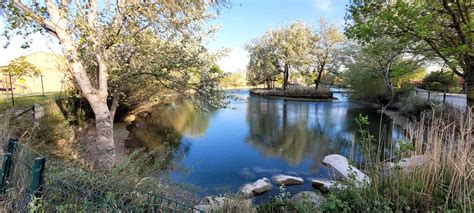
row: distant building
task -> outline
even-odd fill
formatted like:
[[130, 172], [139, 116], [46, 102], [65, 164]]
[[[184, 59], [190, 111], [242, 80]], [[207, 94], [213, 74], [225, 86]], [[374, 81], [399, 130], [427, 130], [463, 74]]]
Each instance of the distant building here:
[[[58, 54], [43, 52], [37, 52], [30, 55], [25, 56], [25, 60], [35, 66], [40, 70], [43, 80], [44, 92], [57, 92], [65, 89], [66, 85], [68, 85], [68, 79], [67, 64], [64, 56]], [[16, 79], [13, 86], [15, 93], [20, 93], [24, 94], [31, 93], [42, 93], [41, 76], [33, 77], [25, 76], [20, 79]], [[9, 76], [5, 75], [0, 77], [0, 87], [9, 89], [9, 82], [8, 77]]]

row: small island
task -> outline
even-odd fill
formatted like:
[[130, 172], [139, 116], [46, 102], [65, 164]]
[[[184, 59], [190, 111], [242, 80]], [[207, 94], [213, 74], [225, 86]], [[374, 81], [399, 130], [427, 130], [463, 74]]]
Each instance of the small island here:
[[275, 97], [294, 98], [303, 99], [307, 99], [328, 100], [333, 99], [333, 93], [327, 88], [319, 88], [317, 91], [315, 88], [305, 87], [300, 86], [298, 87], [289, 87], [285, 90], [281, 89], [259, 89], [255, 88], [249, 90], [250, 95], [254, 96]]

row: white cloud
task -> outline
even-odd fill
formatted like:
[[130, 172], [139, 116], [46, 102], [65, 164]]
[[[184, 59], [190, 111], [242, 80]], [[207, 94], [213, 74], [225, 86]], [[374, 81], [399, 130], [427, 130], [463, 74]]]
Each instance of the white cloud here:
[[60, 46], [56, 38], [52, 38], [49, 36], [41, 35], [40, 33], [36, 33], [29, 36], [28, 39], [31, 39], [32, 41], [29, 48], [25, 49], [21, 48], [21, 46], [24, 42], [23, 36], [16, 36], [12, 37], [10, 41], [10, 45], [6, 49], [2, 47], [8, 41], [4, 37], [0, 38], [0, 65], [6, 65], [9, 61], [21, 56], [25, 56], [40, 51], [45, 52], [49, 52], [53, 53], [62, 54]]
[[331, 12], [333, 8], [332, 3], [331, 5], [331, 0], [315, 0], [314, 3], [314, 4], [316, 8], [317, 9], [323, 12]]
[[244, 49], [240, 48], [233, 48], [226, 57], [223, 58], [217, 62], [220, 67], [226, 72], [235, 72], [245, 70], [249, 60], [247, 53]]

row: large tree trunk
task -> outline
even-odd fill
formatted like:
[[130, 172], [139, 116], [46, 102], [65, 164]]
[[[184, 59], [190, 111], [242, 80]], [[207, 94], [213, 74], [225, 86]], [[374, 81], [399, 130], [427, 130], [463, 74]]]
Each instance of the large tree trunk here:
[[283, 75], [284, 74], [283, 88], [285, 91], [288, 85], [289, 73], [289, 65], [287, 62], [284, 67], [284, 71]]
[[391, 80], [391, 72], [392, 62], [389, 62], [386, 67], [386, 69], [384, 75], [384, 83], [386, 91], [388, 95], [389, 100], [388, 104], [389, 106], [393, 104], [394, 102], [395, 97], [394, 90]]
[[107, 170], [113, 167], [115, 160], [116, 154], [115, 150], [115, 146], [113, 136], [113, 118], [110, 111], [107, 106], [106, 101], [107, 100], [103, 100], [91, 105], [95, 115], [96, 137], [97, 155], [96, 167], [103, 170]]
[[96, 48], [96, 57], [99, 70], [98, 79], [99, 84], [98, 89], [94, 88], [87, 74], [86, 69], [79, 56], [76, 43], [73, 39], [72, 33], [67, 30], [69, 28], [67, 19], [62, 15], [58, 6], [51, 0], [46, 0], [45, 3], [47, 7], [48, 13], [50, 15], [53, 29], [62, 47], [69, 66], [73, 76], [82, 93], [89, 103], [94, 112], [96, 121], [96, 131], [97, 161], [97, 165], [99, 168], [107, 170], [113, 167], [115, 159], [115, 149], [113, 137], [113, 118], [107, 104], [108, 91], [107, 90], [107, 67], [104, 60]]
[[315, 90], [317, 91], [319, 87], [320, 82], [323, 70], [319, 70], [318, 73], [317, 79], [315, 79]]

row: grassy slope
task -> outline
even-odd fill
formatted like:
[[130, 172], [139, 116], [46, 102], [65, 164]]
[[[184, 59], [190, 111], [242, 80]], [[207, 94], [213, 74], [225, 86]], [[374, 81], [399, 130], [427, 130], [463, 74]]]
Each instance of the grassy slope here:
[[[15, 94], [15, 108], [23, 108], [36, 104], [41, 104], [45, 102], [47, 100], [51, 98], [57, 97], [59, 94], [59, 92], [47, 92], [49, 93], [45, 93], [45, 97], [44, 97], [40, 94], [41, 95], [22, 96], [18, 96], [18, 98]], [[2, 95], [0, 98], [0, 112], [2, 112], [12, 107], [11, 97], [10, 96]]]

